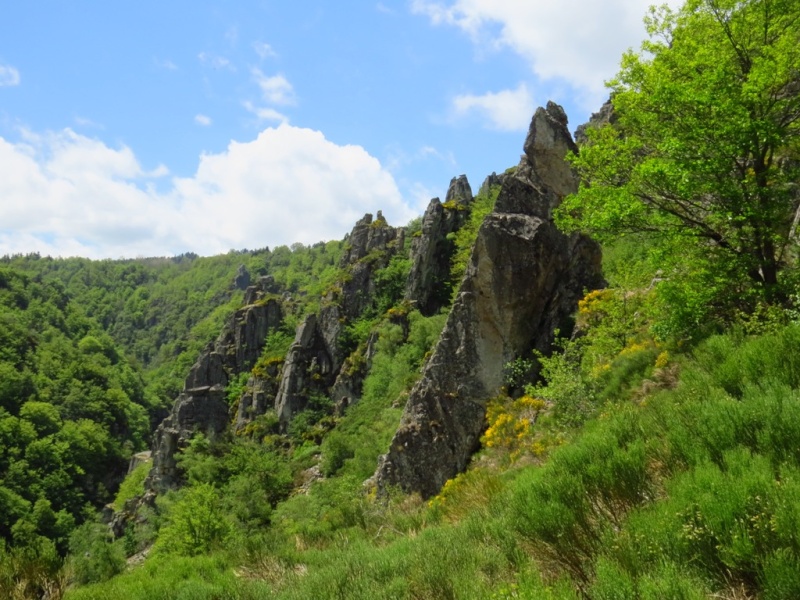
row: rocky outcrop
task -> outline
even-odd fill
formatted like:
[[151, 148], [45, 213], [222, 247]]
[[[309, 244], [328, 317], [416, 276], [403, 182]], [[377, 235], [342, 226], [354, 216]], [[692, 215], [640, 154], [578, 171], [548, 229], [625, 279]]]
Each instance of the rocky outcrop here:
[[340, 291], [328, 302], [337, 304], [340, 308], [341, 316], [350, 319], [358, 318], [373, 301], [375, 296], [375, 273], [386, 266], [393, 255], [404, 248], [404, 229], [389, 226], [379, 210], [374, 221], [371, 214], [367, 214], [357, 222], [351, 233], [345, 239], [346, 245], [339, 266], [348, 273], [340, 282]]
[[[274, 406], [284, 431], [295, 414], [307, 408], [310, 399], [316, 396], [329, 396], [333, 385], [340, 404], [355, 401], [360, 393], [360, 375], [354, 372], [355, 378], [350, 381], [340, 372], [350, 349], [343, 346], [342, 335], [347, 322], [357, 318], [373, 304], [376, 293], [376, 275], [404, 245], [404, 229], [390, 227], [379, 210], [375, 220], [370, 213], [358, 221], [349, 235], [345, 238], [346, 246], [339, 264], [344, 274], [323, 299], [322, 307], [317, 315], [310, 315], [298, 327], [295, 340], [280, 368], [280, 374], [251, 378], [240, 400], [235, 427], [240, 430], [254, 417]], [[340, 375], [338, 387], [334, 386]]]
[[342, 366], [330, 391], [330, 397], [334, 405], [335, 415], [342, 416], [347, 408], [359, 402], [363, 388], [363, 383], [371, 367], [373, 359], [377, 350], [377, 334], [373, 332], [369, 337], [365, 345], [355, 351], [347, 358]]
[[282, 426], [286, 427], [296, 413], [306, 408], [312, 393], [326, 393], [326, 388], [333, 376], [332, 362], [319, 328], [317, 316], [313, 314], [307, 316], [303, 323], [298, 327], [295, 340], [287, 354], [282, 373], [279, 390], [275, 402], [275, 408]]
[[185, 380], [184, 388], [174, 403], [171, 413], [156, 429], [152, 451], [153, 465], [145, 485], [148, 490], [162, 492], [178, 485], [180, 481], [175, 455], [178, 450], [184, 447], [197, 431], [213, 436], [222, 432], [230, 421], [228, 404], [225, 397], [225, 387], [233, 376], [251, 369], [259, 356], [269, 332], [280, 326], [282, 319], [281, 302], [264, 291], [261, 281], [258, 286], [248, 289], [245, 295], [255, 302], [236, 311], [230, 318], [215, 342], [208, 345], [193, 366]]
[[400, 424], [387, 453], [381, 459], [374, 479], [381, 491], [392, 485], [428, 497], [437, 493], [445, 482], [464, 469], [478, 444], [484, 425], [486, 400], [499, 392], [504, 364], [535, 349], [549, 351], [556, 326], [567, 325], [584, 290], [602, 286], [599, 246], [584, 236], [562, 234], [550, 220], [551, 211], [566, 195], [577, 190], [577, 179], [563, 156], [576, 148], [568, 132], [566, 115], [560, 107], [550, 102], [546, 109], [538, 109], [533, 117], [523, 156], [514, 175], [506, 177], [495, 208], [481, 226], [464, 279], [442, 333], [418, 383], [412, 389]]
[[466, 176], [462, 174], [458, 177], [452, 178], [447, 191], [445, 203], [454, 203], [467, 207], [473, 202], [473, 196], [471, 188]]
[[405, 299], [413, 303], [420, 312], [427, 316], [434, 314], [450, 302], [453, 284], [449, 281], [452, 257], [455, 247], [450, 236], [460, 229], [469, 217], [469, 211], [473, 202], [473, 195], [465, 174], [451, 180], [444, 205], [438, 198], [432, 199], [423, 217], [420, 234], [413, 238], [410, 254], [411, 268], [406, 285]]
[[254, 365], [260, 354], [269, 331], [279, 327], [283, 319], [281, 304], [277, 298], [265, 296], [256, 291], [254, 303], [237, 310], [230, 318], [214, 345], [214, 353], [219, 354], [223, 365], [226, 372], [236, 374], [249, 370]]
[[599, 128], [607, 124], [612, 124], [616, 123], [617, 119], [611, 99], [608, 99], [602, 106], [598, 112], [592, 114], [589, 121], [577, 127], [575, 134], [575, 141], [578, 145], [582, 145], [588, 141], [587, 130], [590, 128]]
[[479, 195], [488, 195], [493, 187], [502, 186], [506, 176], [505, 174], [498, 175], [496, 172], [492, 172], [489, 176], [486, 177], [479, 190]]
[[187, 389], [179, 395], [173, 406], [171, 414], [159, 425], [155, 435], [156, 442], [153, 453], [153, 465], [145, 485], [146, 489], [152, 489], [159, 493], [176, 486], [180, 480], [175, 455], [179, 449], [185, 447], [192, 435], [198, 431], [213, 437], [222, 432], [228, 424], [228, 405], [225, 400], [224, 385], [219, 383], [211, 386]]
[[268, 410], [273, 408], [277, 394], [283, 364], [282, 360], [265, 365], [263, 377], [253, 375], [248, 380], [245, 389], [239, 399], [234, 430], [238, 432], [245, 428], [255, 417], [265, 414]]
[[378, 211], [375, 219], [368, 213], [358, 221], [351, 232], [345, 239], [345, 249], [340, 260], [340, 267], [345, 268], [353, 266], [371, 253], [384, 251], [404, 233], [402, 229], [389, 226], [381, 211]]
[[234, 288], [240, 290], [245, 290], [250, 286], [251, 278], [250, 274], [245, 265], [240, 265], [234, 278], [233, 285]]

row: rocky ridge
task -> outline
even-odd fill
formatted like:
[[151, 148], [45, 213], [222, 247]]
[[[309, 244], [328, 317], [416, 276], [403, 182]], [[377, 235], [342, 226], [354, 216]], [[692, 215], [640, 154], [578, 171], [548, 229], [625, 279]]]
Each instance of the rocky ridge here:
[[446, 481], [465, 469], [473, 452], [477, 449], [484, 424], [486, 401], [500, 391], [504, 364], [535, 349], [548, 352], [553, 342], [555, 328], [567, 324], [585, 290], [602, 286], [600, 247], [586, 236], [562, 234], [551, 221], [551, 212], [566, 195], [577, 190], [578, 180], [564, 156], [576, 148], [568, 131], [566, 116], [560, 106], [551, 103], [535, 111], [521, 161], [513, 176], [506, 176], [494, 210], [481, 226], [464, 279], [440, 337], [418, 383], [411, 390], [400, 425], [386, 455], [381, 458], [374, 478], [380, 491], [393, 486], [428, 497], [437, 494]]
[[471, 188], [464, 174], [451, 180], [444, 204], [437, 197], [431, 200], [422, 219], [420, 234], [413, 238], [410, 253], [412, 264], [406, 286], [405, 299], [409, 301], [424, 315], [428, 316], [436, 313], [450, 302], [451, 292], [449, 278], [454, 246], [450, 236], [461, 228], [467, 220], [470, 208], [474, 200]]
[[279, 327], [283, 318], [281, 303], [275, 295], [274, 281], [269, 276], [259, 280], [258, 285], [246, 288], [245, 299], [250, 302], [231, 316], [215, 342], [208, 345], [191, 369], [185, 381], [183, 390], [175, 401], [171, 413], [159, 426], [154, 435], [152, 468], [145, 484], [147, 490], [162, 492], [179, 484], [180, 478], [174, 453], [187, 444], [192, 435], [197, 432], [215, 435], [223, 431], [230, 422], [228, 404], [225, 397], [225, 387], [233, 376], [249, 369], [255, 364], [269, 332]]
[[[563, 235], [551, 222], [551, 213], [565, 195], [577, 190], [577, 180], [564, 155], [575, 149], [562, 108], [552, 103], [534, 115], [519, 166], [499, 176], [492, 172], [481, 187], [502, 186], [494, 211], [482, 224], [466, 272], [440, 338], [408, 400], [405, 411], [388, 453], [382, 457], [374, 479], [382, 490], [392, 485], [427, 496], [437, 493], [445, 481], [466, 467], [484, 425], [485, 402], [500, 388], [504, 364], [534, 349], [550, 351], [554, 330], [567, 324], [584, 290], [601, 286], [599, 247], [586, 237]], [[154, 435], [153, 468], [145, 486], [151, 495], [179, 485], [182, 479], [174, 455], [198, 431], [217, 436], [231, 424], [241, 433], [255, 417], [274, 409], [284, 432], [294, 417], [320, 395], [333, 401], [339, 415], [357, 401], [377, 345], [375, 333], [355, 349], [347, 340], [347, 325], [374, 310], [380, 272], [405, 251], [405, 229], [390, 226], [379, 211], [375, 219], [367, 213], [346, 237], [337, 281], [322, 297], [318, 313], [307, 315], [297, 328], [294, 341], [284, 358], [258, 362], [268, 334], [282, 326], [287, 297], [268, 276], [245, 288], [245, 306], [233, 315], [215, 342], [207, 347], [191, 370], [169, 416], [161, 424]], [[408, 258], [411, 265], [404, 292], [407, 307], [417, 307], [424, 315], [434, 314], [447, 305], [452, 294], [449, 278], [453, 250], [451, 238], [467, 221], [474, 198], [469, 183], [464, 175], [452, 179], [444, 203], [434, 197], [422, 219], [421, 230], [412, 238]], [[225, 397], [225, 385], [244, 371], [252, 373], [232, 415]], [[241, 268], [233, 285], [241, 287], [250, 282], [249, 272]]]

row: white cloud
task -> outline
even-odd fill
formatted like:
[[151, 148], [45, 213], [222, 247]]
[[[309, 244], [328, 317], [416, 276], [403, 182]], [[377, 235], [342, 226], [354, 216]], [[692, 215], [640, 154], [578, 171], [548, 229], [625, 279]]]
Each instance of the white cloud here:
[[270, 76], [266, 76], [259, 68], [252, 68], [252, 77], [259, 87], [264, 101], [271, 104], [284, 105], [291, 105], [295, 103], [295, 99], [293, 87], [289, 81], [281, 74]]
[[287, 116], [272, 108], [255, 106], [251, 101], [244, 101], [242, 104], [246, 110], [255, 115], [260, 121], [284, 123], [288, 124], [289, 120]]
[[253, 49], [256, 53], [261, 59], [274, 58], [278, 56], [270, 44], [261, 41], [257, 41], [252, 44]]
[[[447, 3], [429, 0], [412, 0], [412, 11], [427, 16], [433, 24], [444, 24], [458, 27], [471, 36], [477, 44], [509, 48], [523, 57], [540, 79], [563, 81], [590, 97], [586, 101], [597, 105], [606, 95], [603, 83], [617, 72], [621, 54], [629, 47], [637, 48], [645, 35], [642, 20], [652, 0], [562, 0], [558, 2], [546, 0], [457, 0]], [[679, 0], [667, 0], [673, 6], [680, 4]]]
[[382, 2], [378, 2], [376, 6], [376, 10], [381, 13], [388, 15], [394, 16], [398, 13], [394, 9], [388, 6]]
[[46, 254], [103, 257], [170, 255], [190, 251], [205, 255], [246, 247], [250, 248], [341, 238], [364, 213], [382, 209], [392, 224], [403, 224], [417, 213], [403, 202], [394, 179], [383, 166], [360, 146], [341, 146], [330, 142], [320, 132], [286, 125], [265, 129], [250, 142], [231, 142], [225, 151], [201, 156], [196, 173], [190, 177], [176, 177], [151, 186], [153, 177], [164, 177], [168, 171], [162, 166], [148, 173], [128, 147], [113, 148], [69, 130], [39, 135], [25, 131], [20, 142], [0, 141], [0, 254], [37, 251]]
[[17, 69], [10, 65], [0, 64], [0, 88], [5, 86], [10, 87], [19, 85], [20, 81], [20, 75]]
[[527, 129], [534, 106], [534, 100], [532, 95], [525, 84], [521, 84], [514, 90], [503, 90], [499, 92], [491, 92], [481, 95], [466, 94], [455, 97], [452, 102], [453, 116], [458, 119], [476, 112], [483, 116], [488, 122], [488, 128], [504, 131], [523, 131]]
[[212, 123], [212, 119], [206, 115], [202, 114], [196, 114], [194, 119], [196, 123], [202, 126], [210, 126]]
[[198, 57], [199, 61], [205, 66], [220, 70], [221, 69], [227, 69], [232, 71], [236, 70], [230, 60], [222, 56], [217, 55], [205, 52], [199, 52]]

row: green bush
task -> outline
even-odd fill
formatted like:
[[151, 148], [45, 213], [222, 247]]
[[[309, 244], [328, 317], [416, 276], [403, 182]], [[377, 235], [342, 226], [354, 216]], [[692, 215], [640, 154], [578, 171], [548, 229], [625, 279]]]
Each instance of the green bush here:
[[87, 522], [74, 531], [70, 539], [70, 564], [72, 576], [77, 583], [84, 584], [105, 581], [121, 572], [125, 566], [125, 556], [120, 543], [113, 543], [107, 526], [101, 523]]
[[222, 546], [232, 533], [232, 527], [224, 510], [220, 492], [210, 484], [204, 483], [183, 489], [178, 495], [177, 499], [167, 510], [166, 521], [159, 533], [157, 549], [160, 553], [174, 553], [186, 556], [193, 556], [207, 553]]

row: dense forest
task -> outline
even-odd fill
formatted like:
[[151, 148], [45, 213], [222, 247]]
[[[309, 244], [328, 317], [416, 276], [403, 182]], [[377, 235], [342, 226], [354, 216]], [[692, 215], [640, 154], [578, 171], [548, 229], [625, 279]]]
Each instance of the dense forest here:
[[[537, 126], [567, 127], [555, 104], [536, 112], [521, 164], [489, 177], [474, 198], [465, 179], [454, 179], [445, 202], [433, 201], [423, 217], [399, 228], [366, 216], [343, 241], [198, 256], [108, 261], [7, 255], [0, 265], [0, 599], [208, 598], [787, 599], [800, 597], [800, 310], [797, 222], [800, 206], [800, 6], [794, 0], [688, 0], [680, 10], [652, 9], [646, 19], [650, 40], [624, 56], [607, 105], [563, 144], [567, 156], [536, 155]], [[526, 344], [502, 365], [501, 384], [481, 401], [480, 433], [467, 465], [433, 492], [379, 482], [387, 452], [410, 452], [396, 445], [398, 427], [419, 428], [411, 409], [434, 370], [466, 355], [442, 356], [456, 331], [471, 330], [458, 319], [474, 296], [491, 296], [479, 275], [487, 269], [498, 289], [511, 281], [485, 258], [491, 224], [523, 223], [522, 190], [545, 204], [523, 222], [560, 230], [547, 239], [570, 249], [600, 243], [604, 284], [581, 289], [569, 319], [545, 319], [551, 337]], [[174, 454], [165, 454], [166, 423], [178, 423], [183, 408], [212, 397], [217, 389], [224, 401], [224, 427], [176, 428]], [[242, 343], [249, 319], [272, 314], [255, 346]], [[556, 286], [544, 310], [570, 295]], [[568, 270], [590, 254], [568, 253]], [[447, 434], [446, 424], [428, 419], [437, 436]]]

